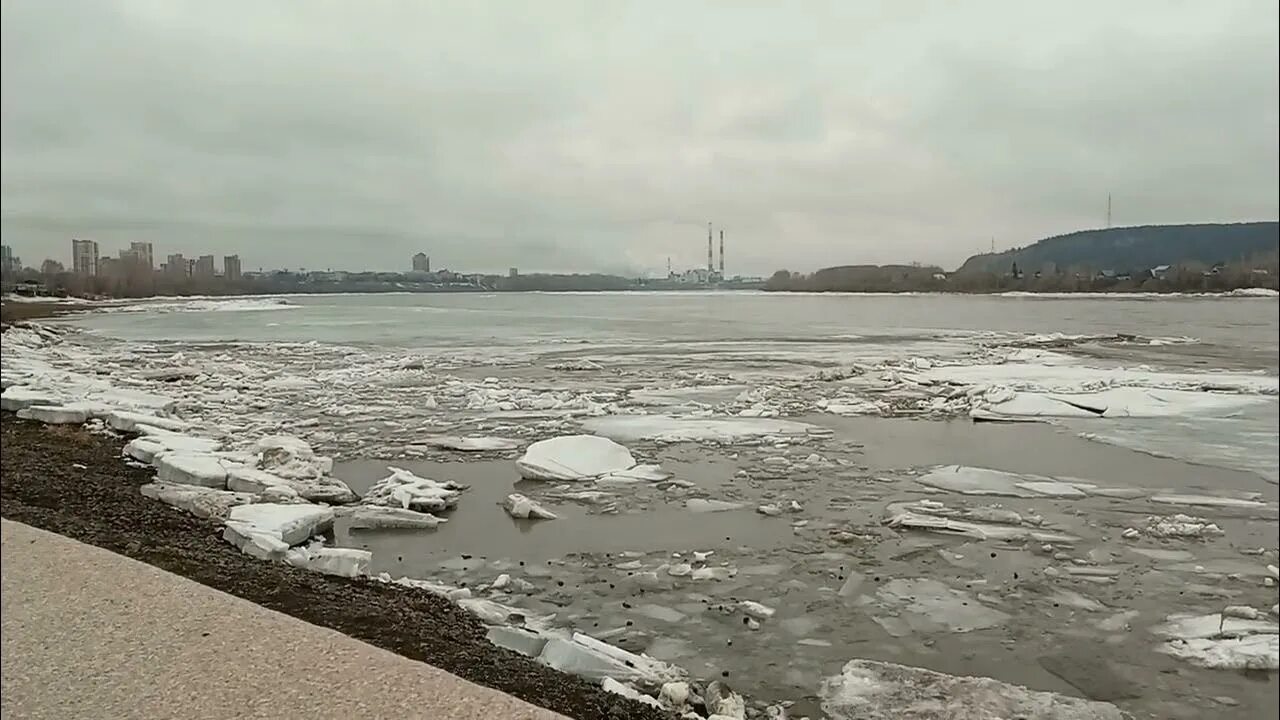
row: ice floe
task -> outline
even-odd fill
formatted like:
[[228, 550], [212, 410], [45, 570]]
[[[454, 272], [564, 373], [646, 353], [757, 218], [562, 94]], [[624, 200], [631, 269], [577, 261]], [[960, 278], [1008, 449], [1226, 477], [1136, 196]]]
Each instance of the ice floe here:
[[222, 519], [226, 517], [232, 507], [256, 502], [258, 498], [253, 494], [223, 490], [187, 484], [176, 484], [168, 482], [158, 481], [143, 485], [139, 489], [143, 496], [160, 501], [198, 517]]
[[403, 508], [371, 505], [367, 506], [359, 506], [343, 511], [348, 520], [348, 527], [354, 529], [374, 530], [381, 529], [433, 529], [446, 520], [431, 514]]
[[283, 559], [287, 564], [318, 573], [350, 578], [368, 574], [368, 568], [372, 555], [370, 551], [360, 549], [324, 547], [322, 544], [313, 542], [306, 546], [292, 548], [286, 551]]
[[604, 481], [627, 482], [664, 479], [668, 476], [652, 465], [639, 465], [627, 448], [607, 438], [593, 435], [572, 435], [552, 438], [531, 444], [516, 462], [516, 468], [522, 478], [530, 480], [565, 481], [600, 479]]
[[463, 452], [485, 452], [506, 451], [518, 449], [521, 444], [519, 440], [497, 437], [474, 437], [434, 436], [419, 441], [416, 443], [433, 448]]
[[1200, 415], [1214, 417], [1230, 417], [1246, 407], [1274, 403], [1274, 399], [1261, 395], [1181, 390], [1168, 390], [1134, 387], [1122, 387], [1089, 393], [1053, 394], [1026, 392], [1017, 392], [1008, 400], [988, 404], [980, 409], [997, 417], [1128, 418], [1154, 418], [1191, 415]]
[[515, 518], [524, 519], [557, 519], [556, 515], [538, 503], [521, 494], [515, 493], [508, 495], [501, 504], [508, 514]]
[[923, 720], [946, 720], [952, 718], [1034, 718], [1038, 720], [1123, 720], [1125, 716], [1114, 704], [1077, 698], [1055, 693], [1036, 691], [984, 677], [947, 675], [922, 668], [869, 660], [850, 660], [843, 666], [841, 674], [824, 680], [819, 691], [822, 710], [833, 720], [896, 720], [907, 717]]
[[299, 545], [312, 537], [328, 531], [332, 528], [335, 515], [333, 509], [321, 506], [306, 504], [255, 503], [233, 507], [228, 513], [226, 527], [235, 529], [238, 534], [251, 534], [264, 535], [290, 546]]
[[1244, 670], [1280, 670], [1280, 624], [1259, 613], [1250, 618], [1242, 618], [1225, 611], [1201, 615], [1172, 615], [1164, 623], [1153, 628], [1151, 632], [1169, 639], [1156, 648], [1160, 651], [1206, 668]]
[[810, 424], [786, 420], [763, 418], [722, 418], [676, 417], [665, 415], [607, 415], [583, 420], [582, 424], [585, 429], [619, 441], [648, 440], [662, 442], [691, 442], [708, 441], [728, 443], [765, 436], [805, 437], [815, 427]]
[[390, 475], [375, 483], [361, 500], [364, 504], [403, 508], [423, 512], [436, 512], [450, 509], [456, 506], [463, 488], [452, 481], [442, 482], [420, 477], [408, 470], [394, 467], [388, 467]]
[[1182, 514], [1177, 514], [1170, 516], [1147, 516], [1145, 531], [1147, 535], [1159, 538], [1204, 538], [1224, 534], [1220, 527], [1204, 518]]
[[222, 460], [213, 455], [198, 453], [174, 451], [153, 456], [152, 462], [157, 470], [157, 478], [161, 481], [223, 489], [227, 488], [227, 467]]
[[642, 655], [632, 653], [576, 631], [569, 639], [554, 637], [548, 640], [538, 658], [540, 662], [561, 671], [598, 681], [610, 678], [618, 681], [639, 683], [656, 688], [667, 682], [677, 681], [683, 678], [684, 671], [670, 664]]

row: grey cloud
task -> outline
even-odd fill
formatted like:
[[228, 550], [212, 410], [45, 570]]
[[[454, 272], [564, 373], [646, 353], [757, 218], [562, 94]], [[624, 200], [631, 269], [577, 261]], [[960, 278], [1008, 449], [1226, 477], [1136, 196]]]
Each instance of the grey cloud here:
[[923, 261], [954, 265], [995, 236], [1002, 247], [1101, 223], [1106, 192], [1114, 192], [1119, 223], [1273, 219], [1278, 215], [1277, 14], [1275, 2], [977, 3], [777, 3], [737, 8], [707, 3], [449, 3], [324, 1], [301, 3], [5, 0], [3, 7], [3, 236], [29, 262], [66, 255], [71, 235], [97, 238], [108, 246], [148, 238], [163, 252], [239, 252], [251, 266], [400, 268], [420, 248], [438, 263], [462, 269], [649, 271], [703, 262], [705, 222], [712, 218], [728, 229], [730, 270], [750, 273], [849, 262]]

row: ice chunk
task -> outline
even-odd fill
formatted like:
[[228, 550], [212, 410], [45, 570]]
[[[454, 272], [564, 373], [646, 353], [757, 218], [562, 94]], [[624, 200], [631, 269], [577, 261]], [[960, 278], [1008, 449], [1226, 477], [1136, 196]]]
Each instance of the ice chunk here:
[[673, 442], [712, 441], [723, 443], [730, 443], [752, 438], [777, 435], [806, 436], [814, 426], [794, 421], [766, 418], [722, 418], [676, 417], [664, 415], [609, 415], [585, 419], [582, 424], [585, 429], [620, 441], [649, 440]]
[[602, 689], [654, 707], [661, 709], [662, 705], [654, 698], [644, 694], [627, 685], [606, 677], [602, 682]]
[[597, 482], [604, 483], [659, 482], [671, 478], [672, 474], [662, 470], [660, 466], [655, 464], [641, 464], [632, 468], [608, 473], [597, 478]]
[[1266, 619], [1246, 619], [1228, 616], [1218, 613], [1200, 615], [1188, 614], [1170, 615], [1165, 622], [1152, 628], [1153, 633], [1167, 638], [1182, 639], [1204, 639], [1222, 636], [1235, 637], [1251, 634], [1280, 634], [1280, 626], [1275, 621]]
[[628, 449], [606, 438], [590, 435], [558, 436], [531, 444], [516, 462], [517, 471], [524, 479], [558, 481], [587, 479], [629, 470], [638, 465]]
[[1250, 508], [1260, 508], [1267, 507], [1266, 503], [1254, 500], [1215, 496], [1188, 494], [1161, 494], [1150, 497], [1151, 501], [1159, 503], [1181, 505], [1188, 505], [1210, 507]]
[[250, 494], [184, 484], [174, 484], [166, 482], [153, 482], [141, 486], [139, 490], [143, 496], [160, 501], [201, 518], [225, 518], [232, 507], [255, 502], [257, 498]]
[[455, 507], [461, 494], [461, 487], [451, 481], [441, 482], [417, 476], [408, 470], [392, 467], [387, 467], [391, 474], [373, 485], [362, 500], [363, 504], [397, 507], [425, 512], [440, 511]]
[[1203, 518], [1181, 514], [1166, 517], [1162, 516], [1149, 516], [1147, 520], [1146, 533], [1152, 537], [1171, 538], [1201, 538], [1225, 534], [1219, 527]]
[[923, 632], [942, 630], [959, 633], [999, 626], [1010, 618], [1006, 613], [986, 606], [964, 591], [954, 589], [939, 581], [926, 578], [911, 579], [894, 579], [877, 588], [876, 598], [890, 607], [899, 608], [899, 617], [905, 620], [912, 629]]
[[739, 510], [746, 507], [745, 503], [732, 502], [712, 499], [692, 498], [685, 501], [685, 508], [691, 512], [698, 513], [719, 512], [726, 511]]
[[1199, 638], [1184, 640], [1171, 640], [1156, 648], [1161, 652], [1186, 660], [1198, 666], [1215, 669], [1244, 670], [1280, 670], [1280, 636], [1270, 634], [1228, 638]]
[[738, 608], [746, 615], [759, 619], [767, 619], [772, 617], [776, 611], [772, 608], [755, 601], [747, 600], [743, 600], [738, 603]]
[[82, 424], [95, 414], [97, 407], [84, 403], [71, 403], [64, 405], [30, 405], [17, 411], [17, 416], [20, 418], [33, 420], [48, 424]]
[[350, 578], [366, 575], [372, 554], [370, 551], [350, 548], [331, 548], [325, 547], [313, 542], [310, 546], [304, 547], [292, 548], [285, 552], [284, 561], [293, 566], [324, 574]]
[[104, 419], [107, 425], [115, 430], [123, 432], [135, 432], [139, 424], [166, 430], [180, 432], [188, 428], [188, 424], [181, 420], [123, 410], [113, 410], [104, 414]]
[[293, 496], [309, 501], [337, 505], [353, 502], [358, 498], [343, 481], [326, 476], [303, 479], [283, 478], [263, 470], [248, 467], [236, 466], [228, 469], [227, 485], [231, 489], [286, 497]]
[[640, 682], [655, 687], [665, 683], [682, 679], [683, 671], [667, 663], [642, 655], [631, 653], [581, 633], [574, 633], [571, 639], [553, 638], [548, 641], [539, 657], [541, 662], [555, 669], [599, 681], [607, 677], [630, 682]]
[[0, 394], [0, 409], [8, 411], [18, 411], [31, 406], [54, 406], [61, 405], [66, 399], [62, 396], [54, 392], [18, 385], [5, 388]]
[[1040, 542], [1074, 542], [1080, 539], [1071, 535], [1035, 528], [992, 523], [969, 522], [946, 517], [922, 514], [903, 509], [901, 504], [889, 505], [884, 523], [890, 527], [924, 530], [944, 534], [955, 534], [983, 540], [1013, 540], [1030, 538]]
[[192, 436], [140, 423], [135, 423], [134, 431], [139, 433], [140, 437], [134, 440], [146, 440], [144, 447], [155, 450], [156, 455], [166, 452], [180, 452], [202, 454], [214, 453], [221, 444], [218, 440], [211, 438]]
[[167, 482], [226, 489], [227, 469], [217, 457], [212, 455], [186, 452], [164, 452], [151, 460], [157, 469], [157, 479]]
[[772, 503], [758, 506], [756, 510], [757, 513], [772, 517], [780, 516], [783, 512], [782, 508], [777, 505]]
[[433, 529], [446, 520], [430, 514], [402, 508], [379, 506], [364, 506], [351, 509], [349, 516], [349, 527], [353, 529]]
[[517, 440], [497, 437], [470, 437], [436, 436], [423, 439], [419, 444], [434, 448], [466, 452], [477, 452], [506, 451], [518, 449], [521, 443]]
[[1038, 720], [1123, 720], [1124, 716], [1118, 708], [1110, 703], [1086, 700], [1055, 693], [1035, 691], [989, 678], [949, 675], [920, 668], [870, 660], [857, 659], [845, 664], [840, 675], [825, 679], [819, 690], [821, 708], [833, 720], [897, 720], [908, 716], [919, 720], [953, 718], [1034, 718]]
[[735, 720], [744, 720], [746, 711], [745, 701], [742, 696], [732, 690], [726, 685], [718, 681], [712, 681], [706, 687], [703, 695], [704, 703], [710, 717], [721, 718], [731, 718]]
[[267, 532], [258, 530], [250, 524], [228, 521], [224, 527], [223, 538], [246, 554], [261, 560], [282, 560], [291, 546]]
[[[1102, 391], [1089, 393], [1053, 394], [1033, 392], [1019, 392], [1010, 400], [987, 407], [990, 413], [1004, 416], [1049, 417], [1159, 418], [1192, 415], [1212, 417], [1230, 417], [1246, 407], [1271, 402], [1270, 398], [1260, 395], [1135, 387], [1114, 387]], [[1211, 383], [1211, 376], [1206, 376], [1203, 381]]]
[[548, 637], [539, 632], [521, 628], [502, 626], [493, 626], [488, 629], [486, 637], [493, 644], [530, 657], [538, 657], [547, 643]]
[[531, 499], [521, 494], [513, 493], [506, 497], [502, 505], [509, 515], [515, 518], [526, 519], [557, 519], [556, 515]]
[[255, 503], [232, 508], [228, 514], [228, 524], [234, 523], [251, 531], [262, 533], [279, 540], [290, 546], [301, 544], [311, 537], [329, 530], [334, 522], [334, 511], [330, 508], [306, 504]]
[[690, 695], [690, 687], [688, 682], [669, 682], [663, 684], [660, 690], [660, 698], [666, 701], [671, 706], [678, 709], [683, 706], [687, 702]]
[[684, 621], [687, 616], [683, 613], [668, 607], [650, 603], [651, 604], [643, 604], [635, 607], [635, 612], [640, 615], [664, 622], [671, 623], [678, 623]]
[[[1038, 492], [1036, 486], [1026, 487], [1030, 483], [1048, 483], [1045, 488], [1056, 490], [1062, 489], [1054, 479], [1031, 475], [1024, 475], [983, 468], [953, 465], [934, 468], [926, 474], [916, 478], [917, 482], [932, 487], [968, 495], [981, 495], [1023, 497], [1038, 497], [1045, 493]], [[1082, 494], [1073, 487], [1074, 494]]]
[[253, 450], [258, 456], [258, 467], [281, 478], [305, 480], [315, 479], [329, 474], [332, 470], [332, 460], [328, 457], [316, 455], [310, 445], [299, 438], [289, 435], [278, 435], [261, 438], [255, 444]]
[[173, 398], [143, 391], [127, 388], [112, 388], [90, 393], [84, 397], [89, 402], [113, 408], [139, 410], [151, 413], [171, 411], [177, 402]]

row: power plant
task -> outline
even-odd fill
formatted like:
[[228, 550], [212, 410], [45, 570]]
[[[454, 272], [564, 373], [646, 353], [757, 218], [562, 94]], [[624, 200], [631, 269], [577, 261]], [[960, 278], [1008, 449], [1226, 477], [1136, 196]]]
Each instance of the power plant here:
[[717, 285], [725, 280], [725, 242], [723, 228], [719, 232], [719, 259], [718, 270], [715, 261], [714, 229], [713, 224], [709, 221], [707, 225], [706, 256], [706, 268], [696, 268], [680, 272], [674, 271], [671, 266], [671, 259], [667, 258], [667, 281], [681, 285], [694, 286]]

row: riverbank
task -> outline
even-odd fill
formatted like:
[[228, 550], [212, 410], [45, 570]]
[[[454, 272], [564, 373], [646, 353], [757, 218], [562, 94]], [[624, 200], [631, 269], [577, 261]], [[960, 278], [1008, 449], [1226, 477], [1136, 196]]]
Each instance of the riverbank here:
[[503, 691], [534, 704], [575, 718], [661, 718], [667, 715], [647, 705], [613, 694], [580, 678], [563, 674], [487, 642], [484, 627], [475, 617], [442, 597], [393, 585], [331, 577], [247, 557], [221, 539], [219, 522], [195, 518], [142, 496], [137, 489], [152, 480], [153, 471], [121, 463], [122, 439], [91, 434], [81, 427], [49, 425], [19, 419], [7, 411], [0, 416], [0, 439], [4, 460], [0, 473], [0, 515], [130, 557], [268, 608], [347, 635], [414, 660], [426, 662], [468, 680]]

